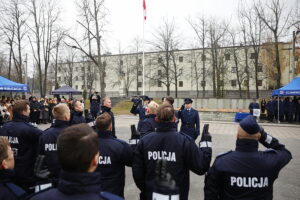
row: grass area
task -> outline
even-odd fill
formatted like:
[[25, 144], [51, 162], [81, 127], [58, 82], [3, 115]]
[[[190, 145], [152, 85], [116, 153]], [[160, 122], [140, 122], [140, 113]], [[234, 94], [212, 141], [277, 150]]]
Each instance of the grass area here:
[[116, 115], [133, 115], [130, 112], [130, 110], [132, 106], [133, 103], [131, 101], [127, 100], [123, 101], [122, 101], [118, 103], [112, 108], [112, 112]]

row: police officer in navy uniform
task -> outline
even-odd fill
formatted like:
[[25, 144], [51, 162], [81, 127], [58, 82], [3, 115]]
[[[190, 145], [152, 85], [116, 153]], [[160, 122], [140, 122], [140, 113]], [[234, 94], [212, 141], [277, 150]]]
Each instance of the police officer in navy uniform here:
[[60, 169], [60, 165], [58, 161], [57, 150], [57, 139], [59, 135], [63, 130], [69, 126], [70, 115], [70, 111], [69, 107], [65, 104], [59, 104], [54, 107], [52, 111], [54, 118], [54, 122], [50, 128], [45, 130], [41, 136], [39, 142], [38, 155], [35, 166], [35, 175], [43, 180], [44, 178], [48, 182], [52, 183], [52, 185], [56, 185], [59, 177]]
[[131, 167], [132, 165], [133, 153], [131, 147], [125, 141], [114, 138], [112, 134], [112, 122], [111, 117], [108, 113], [104, 113], [97, 117], [96, 122], [96, 126], [98, 134], [99, 142], [99, 148], [100, 156], [97, 171], [101, 173], [101, 186], [102, 190], [115, 194], [119, 196], [124, 197], [125, 176], [125, 166]]
[[13, 120], [5, 124], [1, 130], [0, 136], [6, 137], [9, 141], [14, 152], [15, 158], [15, 177], [16, 184], [20, 185], [23, 188], [28, 192], [32, 192], [31, 188], [35, 183], [35, 179], [33, 173], [34, 166], [37, 155], [37, 150], [39, 138], [42, 132], [41, 130], [36, 128], [29, 123], [29, 118], [30, 112], [29, 103], [24, 100], [19, 100], [14, 103], [13, 109]]
[[100, 114], [102, 114], [106, 112], [107, 113], [111, 116], [112, 122], [112, 134], [115, 138], [116, 137], [115, 124], [115, 122], [114, 113], [111, 111], [112, 105], [111, 99], [108, 97], [104, 97], [102, 101], [101, 111]]
[[83, 116], [83, 107], [80, 101], [78, 100], [74, 100], [71, 105], [71, 114], [70, 125], [72, 125], [82, 123], [86, 123], [86, 121], [84, 117]]
[[203, 175], [208, 169], [210, 164], [212, 151], [211, 148], [211, 137], [202, 137], [200, 144], [200, 149], [195, 143], [193, 139], [182, 133], [178, 133], [174, 124], [176, 120], [173, 107], [170, 105], [165, 104], [160, 106], [157, 111], [157, 117], [159, 124], [156, 132], [149, 133], [141, 138], [136, 148], [134, 155], [134, 159], [132, 167], [134, 180], [141, 192], [140, 199], [151, 199], [152, 187], [155, 176], [155, 168], [157, 160], [163, 159], [167, 161], [167, 169], [176, 182], [176, 186], [179, 188], [180, 200], [184, 200], [188, 199], [189, 185], [189, 170], [190, 170], [199, 175]]
[[[238, 128], [236, 146], [235, 151], [230, 151], [217, 157], [213, 165], [210, 169], [206, 177], [204, 190], [205, 192], [205, 200], [218, 200], [233, 199], [237, 200], [242, 199], [256, 199], [271, 200], [273, 197], [273, 184], [281, 169], [291, 160], [292, 156], [290, 152], [275, 138], [268, 134], [257, 124], [256, 119], [252, 116], [248, 116], [241, 121]], [[258, 141], [268, 149], [265, 151], [258, 151]]]
[[248, 108], [250, 112], [251, 115], [253, 115], [253, 109], [259, 109], [260, 108], [258, 103], [257, 103], [256, 99], [253, 99], [253, 102], [250, 103]]
[[14, 155], [9, 143], [7, 139], [2, 137], [0, 137], [0, 199], [3, 200], [15, 200], [22, 199], [27, 195], [25, 191], [21, 188], [13, 183], [12, 178], [14, 174], [13, 170], [14, 166]]
[[270, 122], [273, 122], [274, 116], [274, 114], [273, 101], [272, 96], [266, 104], [266, 107], [268, 119]]
[[178, 113], [178, 119], [181, 119], [181, 127], [180, 131], [184, 133], [195, 140], [196, 140], [199, 135], [200, 135], [200, 121], [198, 111], [192, 108], [192, 100], [193, 99], [188, 98], [184, 99], [184, 107], [183, 105]]
[[141, 127], [142, 123], [145, 118], [146, 114], [146, 111], [147, 107], [151, 100], [150, 99], [148, 96], [142, 96], [141, 98], [143, 99], [140, 99], [136, 110], [135, 109], [135, 114], [138, 114], [139, 115], [139, 119], [137, 129], [139, 130]]
[[157, 109], [159, 106], [156, 102], [152, 101], [148, 104], [148, 105], [146, 109], [146, 115], [144, 120], [142, 121], [138, 131], [140, 132], [141, 136], [148, 133], [155, 131], [155, 130], [158, 126], [158, 122], [156, 121], [156, 117]]
[[95, 93], [91, 94], [90, 99], [90, 103], [91, 107], [90, 110], [91, 114], [95, 120], [97, 116], [100, 111], [100, 103], [101, 99], [97, 92], [93, 92]]
[[57, 148], [58, 158], [62, 169], [57, 188], [52, 188], [41, 191], [29, 199], [34, 200], [48, 200], [52, 199], [59, 200], [80, 200], [84, 199], [89, 200], [120, 200], [121, 198], [110, 193], [101, 192], [101, 177], [99, 173], [95, 172], [98, 164], [99, 156], [99, 143], [97, 139], [97, 134], [86, 124], [77, 124], [69, 127], [63, 130], [59, 136], [57, 142]]

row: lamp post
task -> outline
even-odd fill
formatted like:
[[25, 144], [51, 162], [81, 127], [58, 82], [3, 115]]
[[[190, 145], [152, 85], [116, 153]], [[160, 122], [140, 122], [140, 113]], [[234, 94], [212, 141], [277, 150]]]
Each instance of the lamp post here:
[[[27, 84], [27, 89], [28, 91], [27, 78], [27, 69], [28, 63], [27, 56], [27, 52], [26, 55], [26, 60], [24, 61], [25, 63], [25, 81], [24, 79], [26, 86]], [[27, 92], [25, 92], [25, 99], [27, 99]]]

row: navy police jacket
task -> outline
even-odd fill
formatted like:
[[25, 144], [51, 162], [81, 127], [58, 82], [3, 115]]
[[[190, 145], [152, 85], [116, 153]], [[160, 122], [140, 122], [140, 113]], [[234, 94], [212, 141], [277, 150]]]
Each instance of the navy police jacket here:
[[113, 112], [110, 110], [112, 109], [105, 106], [101, 106], [101, 110], [100, 114], [104, 114], [102, 113], [106, 112], [111, 116], [112, 122], [112, 134], [115, 138], [115, 120]]
[[44, 190], [34, 195], [30, 200], [54, 200], [52, 199], [59, 200], [84, 200], [82, 199], [89, 200], [121, 200], [123, 199], [114, 195], [101, 192], [100, 179], [100, 173], [74, 173], [62, 171], [58, 184], [58, 188], [52, 188]]
[[178, 119], [181, 119], [182, 122], [180, 131], [184, 133], [190, 137], [196, 140], [197, 138], [200, 134], [200, 121], [198, 111], [192, 108], [191, 108], [189, 112], [187, 109], [182, 110], [178, 112]]
[[39, 155], [43, 155], [45, 156], [44, 161], [44, 163], [46, 167], [50, 172], [50, 174], [51, 178], [58, 179], [60, 170], [60, 165], [58, 160], [57, 149], [57, 139], [59, 135], [63, 130], [69, 126], [69, 121], [57, 120], [56, 119], [50, 128], [45, 130], [41, 136], [39, 142], [39, 146], [38, 153]]
[[155, 178], [156, 160], [163, 159], [167, 160], [167, 170], [175, 181], [180, 193], [180, 200], [184, 200], [188, 199], [189, 185], [189, 170], [199, 175], [203, 175], [208, 169], [210, 164], [212, 151], [210, 147], [199, 148], [195, 143], [193, 139], [184, 134], [177, 132], [175, 123], [159, 123], [157, 131], [144, 135], [140, 140], [136, 148], [132, 167], [134, 180], [137, 186], [143, 194], [148, 196], [152, 191], [149, 185]]
[[278, 176], [279, 172], [292, 158], [291, 154], [283, 145], [279, 143], [277, 139], [268, 135], [266, 141], [262, 144], [268, 148], [273, 148], [265, 151], [258, 151], [258, 141], [247, 139], [238, 139], [236, 142], [236, 147], [235, 151], [231, 151], [217, 157], [213, 165], [210, 169], [206, 178], [204, 191], [205, 193], [205, 200], [227, 200], [231, 199], [240, 200], [245, 199], [262, 200], [271, 200], [273, 191], [273, 183]]
[[33, 183], [33, 171], [35, 160], [37, 156], [37, 152], [39, 137], [41, 135], [42, 131], [28, 123], [29, 121], [29, 117], [22, 115], [14, 115], [13, 120], [5, 124], [4, 125], [1, 130], [0, 136], [6, 137], [10, 143], [11, 147], [14, 152], [15, 164], [15, 168], [16, 175], [15, 177], [19, 184], [29, 184]]
[[86, 123], [86, 121], [84, 117], [83, 116], [83, 112], [80, 112], [72, 110], [71, 112], [70, 125], [78, 124], [82, 123]]
[[251, 104], [250, 102], [248, 109], [249, 107], [250, 113], [251, 114], [253, 114], [253, 109], [259, 109], [260, 108], [258, 103], [256, 103], [252, 102]]
[[119, 196], [124, 196], [125, 174], [125, 166], [132, 166], [133, 153], [131, 147], [124, 141], [117, 139], [113, 137], [111, 131], [98, 131], [99, 143], [99, 150], [100, 154], [98, 166], [97, 171], [101, 173], [101, 187], [103, 191], [110, 192]]
[[148, 114], [150, 115], [146, 115], [144, 120], [142, 121], [138, 130], [140, 133], [142, 135], [152, 132], [156, 131], [155, 130], [158, 126], [158, 122], [155, 121], [155, 119], [156, 115], [154, 114]]
[[24, 199], [25, 195], [26, 197], [26, 192], [21, 188], [13, 183], [11, 179], [14, 173], [13, 170], [0, 170], [0, 200], [13, 200]]

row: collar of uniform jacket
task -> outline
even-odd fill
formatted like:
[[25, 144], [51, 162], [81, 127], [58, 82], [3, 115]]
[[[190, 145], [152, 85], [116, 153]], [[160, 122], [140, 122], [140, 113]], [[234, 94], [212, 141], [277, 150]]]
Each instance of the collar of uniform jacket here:
[[101, 110], [104, 112], [110, 112], [111, 110], [112, 109], [105, 106], [101, 106]]
[[60, 178], [58, 184], [58, 190], [66, 194], [87, 193], [97, 193], [101, 191], [101, 182], [100, 173], [96, 172], [92, 173], [75, 173], [67, 172], [62, 170], [60, 176]]
[[158, 123], [157, 132], [166, 132], [175, 131], [177, 130], [176, 127], [177, 126], [175, 122], [160, 123], [160, 122]]
[[236, 151], [247, 152], [253, 152], [258, 151], [258, 141], [250, 139], [237, 139], [236, 142]]
[[28, 116], [16, 114], [16, 115], [13, 116], [13, 121], [18, 122], [27, 122], [28, 123], [30, 119]]
[[57, 128], [61, 128], [68, 127], [70, 123], [69, 121], [59, 120], [55, 120], [54, 124], [52, 126]]
[[1, 183], [10, 182], [12, 178], [13, 176], [14, 178], [15, 172], [14, 170], [6, 170], [2, 169], [1, 171], [0, 169], [0, 181]]
[[98, 137], [101, 138], [114, 138], [112, 132], [113, 131], [98, 131], [97, 134], [98, 132]]
[[157, 116], [154, 114], [149, 114], [144, 117], [146, 118], [155, 118]]

